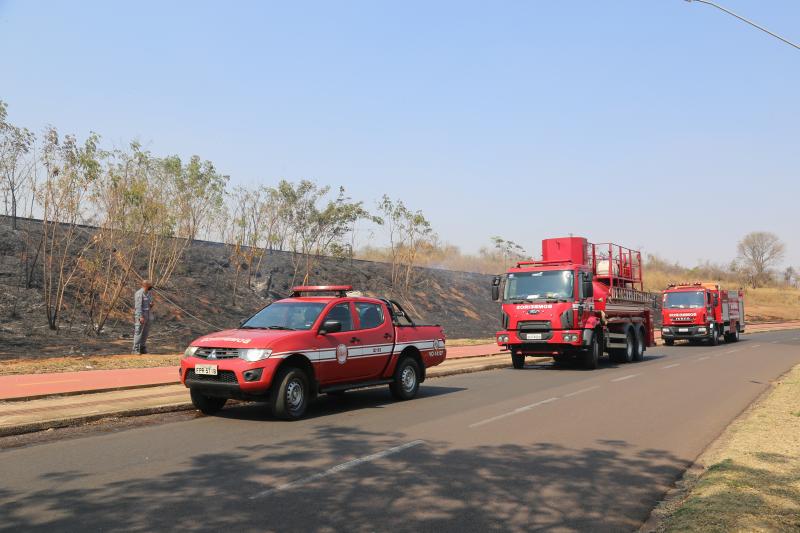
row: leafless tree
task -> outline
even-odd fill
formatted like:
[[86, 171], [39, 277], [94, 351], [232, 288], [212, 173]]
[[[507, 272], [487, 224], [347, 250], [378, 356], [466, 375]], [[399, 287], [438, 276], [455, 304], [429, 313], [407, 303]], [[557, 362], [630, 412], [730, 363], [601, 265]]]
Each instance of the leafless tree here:
[[774, 233], [766, 232], [750, 232], [738, 244], [738, 260], [745, 271], [752, 287], [757, 288], [767, 281], [770, 276], [769, 270], [783, 259], [786, 247]]

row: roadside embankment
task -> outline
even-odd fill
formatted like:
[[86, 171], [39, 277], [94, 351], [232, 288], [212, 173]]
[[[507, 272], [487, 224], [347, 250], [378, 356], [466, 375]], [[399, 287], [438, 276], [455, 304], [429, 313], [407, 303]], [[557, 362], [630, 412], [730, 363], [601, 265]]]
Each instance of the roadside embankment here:
[[766, 393], [729, 426], [727, 430], [697, 460], [696, 467], [689, 470], [674, 492], [654, 512], [643, 530], [663, 532], [717, 532], [800, 531], [800, 364], [774, 383]]

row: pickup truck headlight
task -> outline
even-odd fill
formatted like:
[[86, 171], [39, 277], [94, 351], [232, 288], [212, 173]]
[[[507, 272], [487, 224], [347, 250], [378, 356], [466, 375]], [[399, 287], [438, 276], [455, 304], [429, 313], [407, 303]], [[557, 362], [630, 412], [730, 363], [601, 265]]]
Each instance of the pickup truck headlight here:
[[249, 362], [254, 362], [262, 360], [267, 358], [271, 356], [273, 350], [267, 349], [239, 349], [239, 358]]
[[194, 346], [189, 346], [185, 351], [183, 357], [185, 358], [192, 357], [198, 349], [200, 347]]

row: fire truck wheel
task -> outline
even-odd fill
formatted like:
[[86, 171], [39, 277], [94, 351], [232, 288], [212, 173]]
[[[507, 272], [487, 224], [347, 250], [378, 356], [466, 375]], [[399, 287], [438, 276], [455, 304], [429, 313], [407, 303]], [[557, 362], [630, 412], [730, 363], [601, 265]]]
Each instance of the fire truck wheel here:
[[734, 330], [730, 333], [726, 333], [724, 336], [726, 343], [730, 343], [739, 341], [739, 337], [740, 335], [738, 329], [739, 328], [734, 327]]
[[719, 334], [716, 325], [712, 325], [710, 329], [709, 338], [709, 343], [711, 346], [715, 346], [719, 345]]
[[394, 380], [390, 385], [390, 390], [394, 398], [402, 401], [409, 400], [415, 397], [419, 388], [419, 378], [420, 372], [418, 363], [411, 357], [404, 357], [398, 364], [394, 376]]
[[634, 345], [633, 361], [644, 361], [645, 341], [645, 336], [644, 331], [640, 328], [636, 328], [634, 336], [635, 340]]
[[272, 386], [271, 401], [272, 413], [277, 418], [288, 420], [295, 420], [300, 418], [305, 414], [310, 393], [309, 381], [305, 372], [299, 368], [285, 367], [279, 371], [273, 382], [278, 386]]
[[222, 409], [228, 399], [222, 398], [206, 396], [195, 390], [190, 390], [190, 395], [193, 405], [204, 414], [209, 415], [213, 415]]
[[592, 370], [598, 368], [600, 355], [600, 345], [597, 333], [595, 332], [592, 336], [591, 344], [588, 350], [583, 353], [583, 365], [585, 369]]
[[610, 350], [610, 358], [613, 363], [629, 363], [634, 360], [635, 344], [635, 334], [631, 328], [626, 331], [626, 348], [617, 348]]
[[673, 346], [674, 344], [674, 339], [670, 338], [665, 338], [664, 340], [664, 344], [668, 346]]
[[554, 364], [558, 366], [564, 366], [568, 364], [571, 360], [571, 357], [567, 355], [554, 355], [553, 357], [554, 361]]
[[512, 353], [512, 363], [514, 369], [523, 369], [525, 364], [525, 356], [522, 354]]

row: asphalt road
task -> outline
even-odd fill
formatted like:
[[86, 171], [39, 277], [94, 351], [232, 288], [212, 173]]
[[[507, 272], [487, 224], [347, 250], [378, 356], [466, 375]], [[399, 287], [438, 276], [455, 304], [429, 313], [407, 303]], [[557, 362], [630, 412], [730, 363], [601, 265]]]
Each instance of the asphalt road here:
[[385, 388], [354, 392], [341, 399], [321, 399], [312, 407], [309, 418], [295, 423], [273, 421], [259, 405], [243, 405], [225, 409], [221, 417], [204, 417], [56, 441], [0, 451], [0, 529], [22, 531], [149, 531], [170, 529], [248, 531], [630, 531], [638, 528], [665, 492], [705, 447], [776, 378], [800, 361], [800, 330], [749, 335], [736, 345], [651, 347], [644, 362], [617, 366], [606, 363], [595, 372], [544, 365], [455, 376], [427, 381], [418, 400], [394, 404]]

